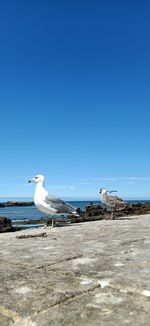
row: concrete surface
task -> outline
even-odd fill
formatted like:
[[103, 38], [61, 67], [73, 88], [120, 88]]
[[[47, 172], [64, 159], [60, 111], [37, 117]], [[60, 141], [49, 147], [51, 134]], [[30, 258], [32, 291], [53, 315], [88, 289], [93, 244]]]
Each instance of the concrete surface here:
[[150, 325], [150, 215], [141, 216], [110, 221], [104, 220], [70, 225], [63, 227], [57, 227], [53, 229], [46, 229], [47, 238], [32, 238], [18, 239], [15, 235], [40, 233], [43, 229], [33, 229], [11, 233], [0, 234], [0, 273], [1, 285], [0, 308], [0, 326], [58, 326], [122, 326], [127, 325], [146, 326]]

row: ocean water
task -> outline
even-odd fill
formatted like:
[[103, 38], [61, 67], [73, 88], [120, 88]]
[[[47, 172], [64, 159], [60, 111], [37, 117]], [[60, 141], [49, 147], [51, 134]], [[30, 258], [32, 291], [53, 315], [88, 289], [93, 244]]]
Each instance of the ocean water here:
[[[22, 222], [20, 221], [27, 220], [40, 219], [43, 217], [45, 217], [45, 214], [41, 212], [34, 206], [28, 206], [26, 207], [10, 207], [0, 208], [0, 216], [4, 216], [9, 218], [13, 221], [17, 221]], [[68, 201], [68, 203], [69, 203], [75, 207], [80, 208], [82, 209], [80, 210], [85, 210], [85, 207], [90, 204], [92, 203], [95, 204], [100, 204], [100, 201]], [[0, 200], [1, 202], [8, 201], [6, 200]], [[21, 199], [17, 200], [20, 201], [20, 200]]]
[[[4, 216], [9, 218], [13, 221], [17, 221], [20, 223], [22, 222], [20, 221], [27, 220], [40, 219], [43, 217], [45, 217], [45, 214], [41, 212], [34, 206], [29, 206], [25, 207], [10, 207], [0, 208], [0, 216]], [[90, 205], [91, 203], [100, 205], [101, 202], [99, 201], [94, 201], [90, 200], [92, 201], [68, 201], [68, 203], [69, 203], [75, 207], [80, 208], [82, 209], [80, 210], [85, 210], [86, 206]], [[24, 200], [23, 199], [11, 199], [8, 198], [4, 200], [0, 199], [0, 202], [6, 202], [7, 200], [11, 200], [22, 201]], [[148, 201], [150, 200], [132, 200], [129, 202], [143, 202]], [[31, 199], [27, 198], [29, 199], [24, 199], [26, 201], [31, 201]]]

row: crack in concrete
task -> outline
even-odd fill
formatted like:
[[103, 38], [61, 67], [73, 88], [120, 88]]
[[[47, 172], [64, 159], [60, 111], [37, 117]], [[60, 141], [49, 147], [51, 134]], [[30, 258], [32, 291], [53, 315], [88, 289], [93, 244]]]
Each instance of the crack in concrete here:
[[[64, 298], [59, 300], [53, 304], [51, 305], [46, 309], [39, 312], [37, 312], [33, 315], [32, 316], [33, 318], [39, 316], [48, 312], [52, 309], [61, 305], [70, 303], [71, 302], [88, 294], [93, 292], [97, 289], [99, 288], [102, 289], [102, 287], [100, 283], [96, 284], [92, 287], [87, 290], [76, 293]], [[143, 293], [139, 289], [131, 287], [121, 287], [120, 285], [114, 284], [109, 285], [111, 284], [107, 285], [111, 290], [116, 290], [120, 292], [121, 293], [125, 293], [129, 295], [136, 295], [143, 296]], [[150, 297], [146, 298], [149, 299], [149, 298]]]
[[134, 243], [139, 241], [143, 241], [147, 238], [139, 238], [141, 239], [136, 239], [128, 241], [121, 242], [120, 245], [126, 245], [132, 243]]
[[73, 260], [80, 258], [84, 256], [85, 255], [81, 254], [79, 255], [75, 255], [77, 256], [70, 257], [60, 260], [56, 262], [53, 262], [49, 264], [36, 267], [37, 270], [46, 268], [52, 266], [65, 262]]
[[7, 265], [12, 265], [22, 268], [30, 269], [32, 268], [34, 270], [38, 270], [46, 268], [52, 266], [65, 262], [80, 258], [84, 256], [85, 255], [81, 254], [79, 255], [75, 255], [77, 256], [70, 257], [60, 260], [44, 265], [38, 266], [34, 266], [28, 263], [29, 264], [22, 264], [18, 263], [10, 262], [6, 260], [2, 260], [1, 258], [0, 262], [5, 263], [9, 264]]
[[[0, 305], [0, 314], [11, 319], [13, 323], [14, 326], [36, 326], [37, 324], [31, 320], [36, 317], [42, 315], [49, 312], [52, 309], [61, 305], [66, 304], [67, 304], [90, 293], [94, 292], [98, 288], [102, 289], [101, 284], [97, 283], [99, 284], [96, 284], [92, 287], [84, 291], [78, 292], [80, 293], [71, 294], [59, 300], [53, 304], [50, 305], [47, 309], [40, 311], [36, 311], [32, 316], [24, 318], [20, 316], [17, 312]], [[131, 295], [138, 295], [143, 296], [142, 292], [139, 289], [128, 286], [127, 287], [123, 287], [119, 285], [115, 284], [110, 284], [106, 287], [109, 287], [110, 289], [119, 291], [121, 293], [125, 293]]]
[[58, 301], [51, 305], [46, 309], [39, 312], [37, 312], [33, 315], [32, 316], [32, 317], [36, 317], [38, 314], [38, 316], [46, 313], [50, 311], [51, 309], [70, 302], [76, 300], [77, 298], [81, 298], [83, 296], [88, 295], [86, 294], [90, 293], [99, 288], [101, 288], [101, 285], [100, 284], [96, 284], [96, 285], [91, 288], [90, 288], [87, 290], [77, 293], [71, 295], [67, 295], [69, 296], [59, 300]]

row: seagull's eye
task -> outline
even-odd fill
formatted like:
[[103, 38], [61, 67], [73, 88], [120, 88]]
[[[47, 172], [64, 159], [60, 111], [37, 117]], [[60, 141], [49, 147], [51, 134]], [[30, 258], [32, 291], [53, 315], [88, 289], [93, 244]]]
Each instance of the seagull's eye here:
[[38, 179], [37, 175], [35, 178], [36, 179]]

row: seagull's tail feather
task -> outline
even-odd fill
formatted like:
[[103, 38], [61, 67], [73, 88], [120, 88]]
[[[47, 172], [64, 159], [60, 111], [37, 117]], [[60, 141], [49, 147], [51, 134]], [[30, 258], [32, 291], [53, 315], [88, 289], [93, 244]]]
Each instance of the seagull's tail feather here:
[[80, 217], [78, 216], [80, 216], [79, 212], [75, 211], [76, 212], [71, 212], [72, 215]]
[[79, 217], [81, 214], [81, 209], [79, 208], [75, 208], [74, 206], [74, 209], [70, 211], [70, 214], [75, 215], [73, 216]]
[[77, 208], [71, 205], [67, 202], [67, 205], [70, 210], [70, 214], [74, 214], [73, 215], [79, 216], [81, 211], [80, 208]]

